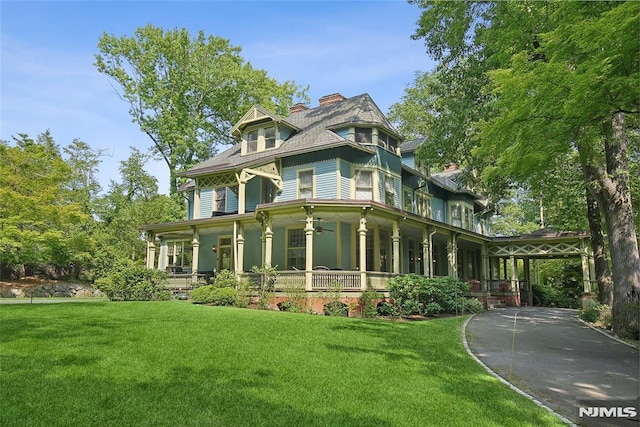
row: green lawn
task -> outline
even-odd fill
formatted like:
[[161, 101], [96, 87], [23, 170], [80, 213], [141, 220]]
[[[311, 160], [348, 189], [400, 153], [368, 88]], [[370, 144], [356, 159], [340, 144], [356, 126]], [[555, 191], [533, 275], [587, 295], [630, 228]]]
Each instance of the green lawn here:
[[552, 415], [512, 391], [482, 370], [464, 351], [460, 336], [462, 317], [420, 322], [388, 322], [194, 305], [173, 301], [160, 303], [85, 303], [0, 306], [0, 426], [132, 426], [209, 426], [351, 426], [522, 426], [563, 425]]

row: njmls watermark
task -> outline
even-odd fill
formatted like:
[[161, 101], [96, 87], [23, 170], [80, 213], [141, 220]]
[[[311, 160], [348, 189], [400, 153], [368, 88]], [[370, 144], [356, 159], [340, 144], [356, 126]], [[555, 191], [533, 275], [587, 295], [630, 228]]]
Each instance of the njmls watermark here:
[[581, 424], [588, 426], [639, 426], [639, 407], [640, 398], [630, 399], [598, 399], [579, 399], [578, 416]]

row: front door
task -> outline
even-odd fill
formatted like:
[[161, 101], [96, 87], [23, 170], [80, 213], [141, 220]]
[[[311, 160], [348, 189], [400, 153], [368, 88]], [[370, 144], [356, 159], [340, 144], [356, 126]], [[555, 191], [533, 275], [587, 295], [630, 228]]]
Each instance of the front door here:
[[218, 242], [218, 252], [217, 269], [218, 271], [225, 270], [233, 271], [233, 258], [232, 241], [232, 237], [219, 237]]

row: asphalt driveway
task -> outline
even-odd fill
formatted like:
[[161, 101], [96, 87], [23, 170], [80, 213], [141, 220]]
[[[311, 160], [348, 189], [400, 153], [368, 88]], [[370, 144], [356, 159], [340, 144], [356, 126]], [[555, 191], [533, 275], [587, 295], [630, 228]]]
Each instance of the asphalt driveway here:
[[609, 401], [613, 399], [636, 400], [640, 394], [640, 359], [638, 350], [590, 328], [577, 320], [577, 310], [533, 307], [521, 307], [492, 310], [475, 316], [467, 324], [466, 335], [470, 351], [493, 371], [526, 393], [532, 396], [561, 415], [577, 423], [591, 424], [578, 416], [578, 408], [584, 405], [584, 398], [599, 401]]

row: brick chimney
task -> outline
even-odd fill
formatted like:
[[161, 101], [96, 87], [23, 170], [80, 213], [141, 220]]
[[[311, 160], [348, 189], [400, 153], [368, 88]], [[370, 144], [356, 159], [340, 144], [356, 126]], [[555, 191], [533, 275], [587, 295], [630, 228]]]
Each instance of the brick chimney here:
[[293, 114], [302, 111], [307, 110], [310, 108], [308, 106], [302, 103], [298, 103], [290, 107], [290, 114]]
[[322, 107], [340, 102], [346, 99], [346, 98], [339, 93], [335, 93], [333, 94], [324, 96], [319, 99], [319, 103], [320, 107]]
[[455, 171], [459, 169], [459, 167], [457, 163], [451, 163], [443, 170], [446, 172], [450, 172]]

